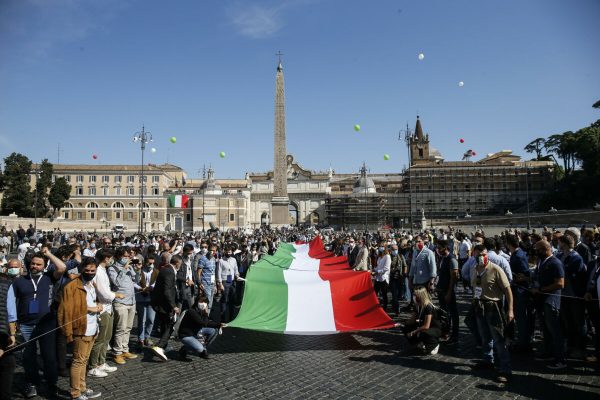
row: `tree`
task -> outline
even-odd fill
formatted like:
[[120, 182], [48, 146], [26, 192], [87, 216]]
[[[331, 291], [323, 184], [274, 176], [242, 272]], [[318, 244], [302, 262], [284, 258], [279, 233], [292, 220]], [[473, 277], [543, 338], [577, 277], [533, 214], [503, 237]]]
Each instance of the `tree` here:
[[34, 200], [32, 214], [36, 215], [39, 217], [44, 217], [49, 213], [48, 201], [48, 192], [52, 184], [53, 166], [47, 159], [44, 159], [38, 167], [37, 174], [38, 172], [38, 178], [34, 189], [32, 193]]
[[30, 216], [32, 202], [31, 193], [29, 189], [30, 175], [32, 163], [25, 155], [13, 153], [4, 159], [5, 168], [4, 169], [4, 190], [1, 205], [3, 214], [15, 213], [20, 216], [25, 217]]
[[600, 109], [600, 100], [599, 100], [595, 103], [594, 103], [592, 107], [595, 108]]
[[71, 190], [71, 186], [64, 177], [58, 177], [55, 181], [50, 190], [48, 200], [52, 208], [52, 215], [54, 215], [64, 206], [65, 202], [69, 200]]
[[567, 176], [574, 171], [577, 160], [575, 156], [576, 140], [576, 134], [571, 131], [568, 131], [561, 134], [555, 134], [550, 136], [545, 142], [544, 146], [547, 152], [554, 154], [563, 161], [563, 165], [565, 173]]
[[542, 157], [542, 149], [544, 148], [546, 139], [542, 138], [537, 138], [525, 146], [524, 150], [529, 153], [535, 153], [536, 155], [536, 160], [540, 160]]

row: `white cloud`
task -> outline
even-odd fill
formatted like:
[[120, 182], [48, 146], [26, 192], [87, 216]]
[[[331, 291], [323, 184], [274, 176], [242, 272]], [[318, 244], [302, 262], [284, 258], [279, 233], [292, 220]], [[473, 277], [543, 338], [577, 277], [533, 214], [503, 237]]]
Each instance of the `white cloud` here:
[[252, 5], [248, 7], [239, 6], [232, 9], [228, 13], [231, 22], [240, 34], [255, 39], [260, 39], [269, 37], [275, 34], [282, 28], [283, 24], [282, 16], [279, 7], [268, 7], [256, 5]]

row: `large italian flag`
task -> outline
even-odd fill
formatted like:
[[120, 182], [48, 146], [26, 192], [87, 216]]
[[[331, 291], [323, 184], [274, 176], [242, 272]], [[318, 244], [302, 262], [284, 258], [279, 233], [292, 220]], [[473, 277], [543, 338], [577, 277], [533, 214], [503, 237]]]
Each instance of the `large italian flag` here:
[[189, 196], [185, 195], [170, 195], [168, 198], [169, 207], [174, 208], [187, 208], [188, 206]]
[[351, 270], [345, 257], [335, 257], [332, 253], [325, 251], [321, 240], [319, 236], [308, 243], [281, 244], [274, 255], [264, 257], [257, 263], [251, 266], [246, 278], [243, 301], [238, 317], [228, 326], [257, 330], [293, 334], [324, 334], [348, 331], [392, 328], [394, 323], [379, 305], [373, 289], [370, 273], [365, 271], [359, 272]]

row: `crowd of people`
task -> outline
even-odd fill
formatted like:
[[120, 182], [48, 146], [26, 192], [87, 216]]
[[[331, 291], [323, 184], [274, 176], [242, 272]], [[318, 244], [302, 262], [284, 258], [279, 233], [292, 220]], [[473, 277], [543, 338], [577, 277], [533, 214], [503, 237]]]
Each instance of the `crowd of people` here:
[[[411, 311], [411, 317], [398, 323], [417, 352], [436, 355], [440, 347], [458, 345], [460, 316], [457, 297], [467, 298], [471, 305], [463, 317], [482, 353], [481, 368], [498, 369], [497, 380], [505, 383], [511, 378], [511, 353], [532, 353], [538, 327], [543, 334], [536, 357], [549, 361], [549, 369], [565, 369], [567, 357], [599, 363], [600, 357], [600, 263], [598, 259], [599, 228], [531, 231], [508, 230], [498, 235], [487, 235], [481, 229], [468, 233], [450, 228], [412, 233], [392, 230], [379, 232], [331, 231], [293, 228], [271, 229], [267, 226], [251, 231], [211, 231], [191, 234], [109, 235], [81, 232], [70, 233], [24, 231], [0, 233], [0, 398], [11, 398], [17, 351], [21, 351], [25, 378], [24, 397], [31, 398], [44, 391], [47, 397], [56, 397], [58, 376], [70, 377], [70, 398], [84, 400], [101, 396], [87, 385], [87, 377], [104, 378], [146, 350], [164, 362], [169, 359], [169, 341], [175, 336], [183, 344], [175, 358], [187, 362], [189, 353], [208, 359], [210, 345], [237, 314], [242, 303], [246, 273], [262, 256], [274, 254], [280, 242], [307, 241], [320, 234], [331, 253], [347, 256], [350, 269], [370, 272], [381, 308], [397, 319], [402, 311]], [[591, 337], [595, 338], [595, 354], [585, 354]], [[38, 351], [41, 356], [44, 386], [39, 374]]]

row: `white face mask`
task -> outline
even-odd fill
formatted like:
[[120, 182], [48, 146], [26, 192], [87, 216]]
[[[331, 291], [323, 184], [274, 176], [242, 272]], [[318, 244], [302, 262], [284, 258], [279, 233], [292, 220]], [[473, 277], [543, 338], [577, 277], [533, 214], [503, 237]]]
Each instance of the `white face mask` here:
[[207, 303], [203, 303], [205, 302], [201, 303], [198, 303], [198, 309], [201, 311], [205, 311], [209, 308], [208, 307]]

